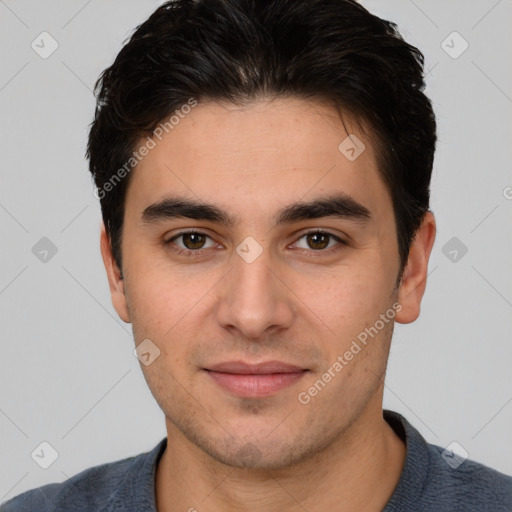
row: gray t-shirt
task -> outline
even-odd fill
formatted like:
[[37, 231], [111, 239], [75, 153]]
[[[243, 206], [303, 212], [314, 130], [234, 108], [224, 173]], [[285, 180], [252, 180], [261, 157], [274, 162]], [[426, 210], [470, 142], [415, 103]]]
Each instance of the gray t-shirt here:
[[[402, 474], [398, 484], [383, 512], [512, 512], [512, 478], [468, 459], [463, 460], [439, 447], [427, 443], [421, 435], [403, 416], [391, 411], [384, 411], [384, 417], [398, 435], [406, 442], [407, 454]], [[0, 512], [156, 512], [155, 495], [155, 472], [157, 464], [166, 447], [166, 438], [149, 452], [118, 461], [90, 468], [59, 484], [51, 484], [25, 492], [0, 506]]]

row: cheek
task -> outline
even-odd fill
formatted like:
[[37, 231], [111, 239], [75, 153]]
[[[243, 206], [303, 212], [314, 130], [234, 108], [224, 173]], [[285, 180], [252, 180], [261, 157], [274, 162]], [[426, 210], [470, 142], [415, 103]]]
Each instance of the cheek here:
[[367, 323], [375, 321], [389, 306], [391, 288], [389, 275], [385, 274], [378, 264], [367, 265], [365, 269], [356, 271], [352, 268], [344, 267], [334, 272], [303, 281], [297, 280], [297, 287], [301, 289], [299, 296], [304, 298], [305, 305], [332, 331], [345, 339], [365, 327]]
[[196, 329], [204, 323], [200, 319], [211, 306], [213, 294], [209, 293], [219, 279], [209, 273], [204, 272], [201, 277], [192, 277], [177, 267], [156, 264], [149, 268], [137, 267], [140, 271], [132, 266], [133, 272], [127, 272], [126, 279], [126, 290], [134, 334], [137, 340], [149, 338], [164, 346], [168, 346], [171, 341], [177, 338], [182, 339], [193, 337]]

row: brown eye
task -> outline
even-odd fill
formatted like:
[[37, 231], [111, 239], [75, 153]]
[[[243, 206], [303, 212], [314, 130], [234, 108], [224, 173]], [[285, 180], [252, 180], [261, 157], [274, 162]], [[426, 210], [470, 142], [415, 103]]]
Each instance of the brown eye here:
[[310, 254], [317, 253], [321, 254], [328, 253], [335, 251], [346, 244], [341, 238], [329, 232], [320, 230], [316, 230], [310, 232], [304, 233], [295, 244], [297, 248], [309, 251]]
[[204, 245], [206, 240], [206, 236], [202, 234], [198, 233], [185, 233], [181, 235], [182, 240], [184, 246], [188, 249], [192, 250], [197, 249], [201, 249]]
[[311, 233], [306, 236], [308, 246], [312, 249], [317, 250], [325, 249], [329, 244], [330, 239], [333, 236], [326, 233]]
[[183, 231], [169, 239], [164, 241], [165, 246], [179, 256], [194, 257], [201, 257], [206, 255], [204, 254], [211, 254], [211, 249], [220, 248], [210, 236], [205, 233], [196, 231]]

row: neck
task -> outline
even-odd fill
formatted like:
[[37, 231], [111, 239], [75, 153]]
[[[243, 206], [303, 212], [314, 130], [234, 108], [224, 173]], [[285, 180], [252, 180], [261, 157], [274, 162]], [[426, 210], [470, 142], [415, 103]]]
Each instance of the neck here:
[[312, 458], [290, 467], [272, 471], [230, 467], [212, 458], [184, 437], [170, 421], [167, 426], [168, 436], [167, 446], [157, 468], [156, 477], [157, 512], [196, 511], [207, 510], [211, 512], [249, 511], [254, 512], [291, 512], [309, 510], [333, 509], [344, 512], [361, 511], [381, 511], [391, 496], [399, 480], [406, 454], [405, 446], [382, 417], [381, 401], [375, 407], [370, 404], [352, 425], [339, 436], [334, 442]]

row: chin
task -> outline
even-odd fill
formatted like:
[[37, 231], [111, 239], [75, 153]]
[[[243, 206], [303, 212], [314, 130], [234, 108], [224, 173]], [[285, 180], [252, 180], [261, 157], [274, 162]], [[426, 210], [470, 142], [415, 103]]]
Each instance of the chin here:
[[[204, 432], [184, 432], [185, 436], [211, 459], [227, 466], [235, 468], [265, 471], [277, 471], [287, 469], [316, 456], [332, 443], [330, 439], [312, 436], [305, 437], [299, 433], [285, 432], [281, 431], [279, 436], [272, 436], [272, 432], [265, 431], [258, 435], [253, 432], [235, 438], [230, 436], [223, 430], [224, 437], [216, 439]], [[239, 433], [241, 430], [233, 430]]]

